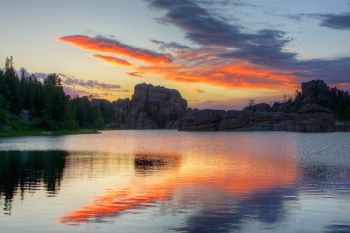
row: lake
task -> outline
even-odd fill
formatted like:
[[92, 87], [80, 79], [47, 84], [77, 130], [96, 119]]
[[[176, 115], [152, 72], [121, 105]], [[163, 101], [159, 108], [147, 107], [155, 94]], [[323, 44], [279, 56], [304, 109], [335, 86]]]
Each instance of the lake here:
[[279, 132], [180, 132], [169, 130], [159, 131], [144, 130], [146, 131], [104, 131], [100, 134], [44, 137], [28, 137], [0, 139], [0, 232], [8, 233], [25, 232], [29, 233], [52, 232], [148, 232], [152, 233], [177, 232], [312, 232], [350, 232], [350, 133], [332, 133], [310, 134]]

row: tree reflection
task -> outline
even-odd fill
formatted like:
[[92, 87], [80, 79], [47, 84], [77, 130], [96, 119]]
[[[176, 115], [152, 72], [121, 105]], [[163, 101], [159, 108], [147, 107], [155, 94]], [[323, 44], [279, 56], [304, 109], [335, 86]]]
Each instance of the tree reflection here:
[[5, 213], [10, 214], [11, 212], [11, 203], [15, 195], [19, 193], [23, 199], [26, 192], [32, 192], [43, 187], [46, 189], [49, 194], [54, 195], [58, 191], [62, 178], [66, 160], [67, 152], [63, 151], [9, 151], [7, 152], [0, 152], [0, 200], [4, 199], [4, 209]]

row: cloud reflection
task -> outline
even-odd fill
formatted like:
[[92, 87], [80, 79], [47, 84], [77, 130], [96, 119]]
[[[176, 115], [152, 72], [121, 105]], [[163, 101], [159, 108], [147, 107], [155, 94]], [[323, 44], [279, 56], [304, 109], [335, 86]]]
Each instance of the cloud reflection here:
[[[67, 223], [74, 224], [78, 223], [100, 221], [104, 219], [141, 208], [145, 208], [157, 203], [178, 199], [183, 200], [180, 205], [186, 205], [190, 199], [198, 205], [203, 206], [203, 211], [215, 211], [217, 205], [211, 201], [209, 193], [220, 193], [225, 196], [225, 199], [219, 200], [219, 204], [225, 200], [237, 200], [243, 205], [248, 200], [258, 200], [256, 195], [260, 193], [272, 192], [274, 190], [294, 187], [297, 179], [297, 167], [295, 161], [283, 158], [273, 157], [268, 155], [257, 158], [256, 156], [246, 155], [235, 156], [234, 159], [229, 155], [225, 154], [216, 156], [209, 159], [203, 159], [201, 154], [179, 155], [165, 155], [141, 154], [134, 157], [134, 168], [135, 172], [138, 176], [133, 177], [127, 185], [116, 187], [110, 187], [101, 195], [93, 198], [91, 202], [62, 216], [59, 220], [62, 223]], [[197, 197], [194, 197], [183, 190], [193, 190], [189, 193], [197, 193]], [[233, 211], [238, 210], [233, 207]]]

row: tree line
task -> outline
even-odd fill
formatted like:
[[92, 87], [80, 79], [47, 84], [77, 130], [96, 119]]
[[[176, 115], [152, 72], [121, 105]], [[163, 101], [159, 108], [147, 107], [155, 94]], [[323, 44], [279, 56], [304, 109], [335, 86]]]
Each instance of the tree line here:
[[86, 128], [102, 129], [104, 125], [112, 122], [113, 110], [112, 102], [93, 100], [87, 97], [81, 97], [77, 96], [73, 97], [66, 95], [63, 89], [62, 81], [57, 74], [51, 74], [42, 81], [34, 75], [28, 75], [23, 68], [18, 73], [15, 69], [13, 63], [13, 58], [6, 58], [5, 68], [0, 71], [0, 125], [6, 125], [11, 118], [25, 115], [30, 118], [30, 122], [39, 128], [50, 130], [54, 130]]
[[[284, 94], [282, 102], [274, 102], [271, 109], [274, 112], [287, 112], [289, 113], [296, 112], [300, 109], [307, 104], [317, 104], [321, 106], [329, 109], [333, 111], [335, 119], [339, 121], [350, 121], [350, 95], [347, 91], [341, 90], [336, 87], [331, 87], [327, 85], [324, 81], [320, 80], [313, 80], [306, 83], [313, 84], [313, 86], [307, 95], [306, 94], [297, 90], [295, 93], [295, 97], [288, 97]], [[254, 100], [250, 100], [249, 105], [251, 109], [254, 105]]]

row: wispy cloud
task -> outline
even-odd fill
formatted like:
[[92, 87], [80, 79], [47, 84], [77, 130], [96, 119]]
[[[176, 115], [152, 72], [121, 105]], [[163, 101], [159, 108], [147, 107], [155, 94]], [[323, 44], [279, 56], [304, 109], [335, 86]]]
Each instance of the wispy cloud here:
[[166, 55], [153, 52], [149, 50], [137, 48], [130, 46], [124, 44], [116, 40], [100, 36], [92, 37], [81, 35], [73, 35], [71, 36], [66, 36], [58, 38], [60, 41], [70, 43], [78, 47], [88, 50], [96, 51], [101, 52], [106, 52], [115, 54], [129, 57], [149, 63], [155, 63], [166, 62], [170, 60], [170, 57]]
[[84, 80], [80, 79], [70, 76], [63, 74], [59, 74], [59, 75], [61, 78], [64, 85], [74, 87], [82, 87], [90, 89], [110, 90], [116, 91], [121, 89], [121, 86], [117, 84], [114, 84], [102, 82], [94, 80]]
[[324, 15], [321, 24], [321, 26], [328, 27], [333, 29], [346, 30], [350, 30], [350, 13], [346, 13], [348, 14], [341, 14], [337, 15], [333, 14]]
[[175, 42], [166, 42], [158, 40], [153, 39], [149, 40], [153, 43], [158, 45], [160, 50], [164, 51], [171, 50], [176, 49], [174, 50], [183, 49], [190, 49], [190, 47], [185, 45], [180, 44]]
[[75, 77], [63, 74], [59, 74], [60, 79], [61, 78], [65, 93], [73, 97], [76, 96], [92, 96], [95, 98], [106, 98], [113, 100], [117, 98], [120, 94], [126, 93], [131, 91], [130, 90], [123, 88], [118, 84], [114, 84], [92, 80], [85, 80], [79, 79]]
[[[72, 97], [77, 96], [92, 96], [95, 98], [104, 98], [108, 97], [109, 99], [114, 100], [118, 94], [123, 93], [130, 92], [130, 90], [124, 88], [123, 89], [121, 85], [97, 81], [95, 80], [85, 80], [77, 78], [73, 76], [64, 74], [62, 73], [58, 73], [59, 78], [61, 79], [64, 90], [66, 94]], [[37, 72], [32, 75], [42, 80], [47, 78], [49, 74], [45, 73]], [[27, 74], [31, 74], [28, 71]]]
[[139, 78], [143, 77], [144, 74], [140, 72], [128, 72], [128, 75], [134, 77], [138, 77]]
[[126, 60], [115, 57], [109, 56], [99, 54], [95, 54], [91, 56], [108, 62], [113, 64], [127, 66], [133, 65], [131, 63]]

